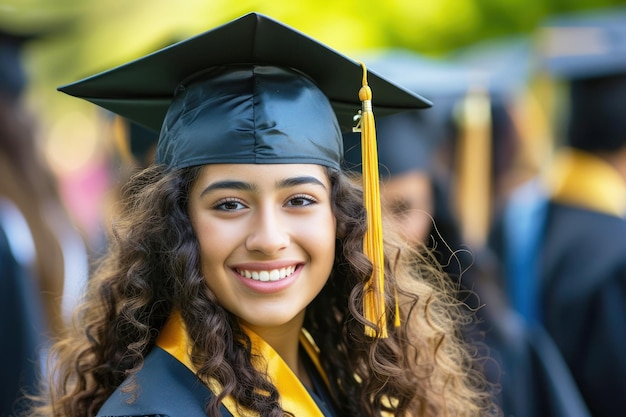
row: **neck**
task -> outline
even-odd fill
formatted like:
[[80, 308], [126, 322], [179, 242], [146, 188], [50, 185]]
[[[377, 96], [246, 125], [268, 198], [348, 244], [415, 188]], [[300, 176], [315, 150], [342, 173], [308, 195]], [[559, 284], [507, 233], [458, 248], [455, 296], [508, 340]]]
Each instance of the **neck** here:
[[306, 385], [308, 385], [309, 378], [304, 368], [300, 356], [299, 343], [304, 317], [303, 313], [290, 322], [280, 326], [272, 327], [262, 327], [247, 323], [242, 323], [264, 340], [282, 359], [297, 377]]

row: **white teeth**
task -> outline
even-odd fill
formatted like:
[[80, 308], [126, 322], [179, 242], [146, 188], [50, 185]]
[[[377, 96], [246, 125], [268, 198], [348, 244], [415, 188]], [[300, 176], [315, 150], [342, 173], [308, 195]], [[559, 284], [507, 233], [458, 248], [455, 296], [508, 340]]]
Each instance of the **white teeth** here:
[[258, 271], [240, 270], [238, 268], [237, 272], [242, 276], [258, 281], [266, 282], [269, 281], [277, 281], [285, 278], [294, 273], [296, 267], [294, 266], [284, 268], [271, 270]]
[[280, 271], [276, 270], [272, 270], [268, 275], [268, 279], [271, 281], [277, 281], [280, 277]]

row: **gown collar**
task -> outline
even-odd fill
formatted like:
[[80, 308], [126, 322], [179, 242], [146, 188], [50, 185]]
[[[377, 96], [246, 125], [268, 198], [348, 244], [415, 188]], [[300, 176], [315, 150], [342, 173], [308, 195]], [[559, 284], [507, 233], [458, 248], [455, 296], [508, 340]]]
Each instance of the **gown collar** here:
[[[306, 388], [273, 348], [249, 328], [242, 327], [251, 340], [254, 367], [258, 370], [270, 376], [272, 382], [280, 392], [280, 400], [282, 408], [297, 416], [326, 417], [334, 415], [322, 404], [317, 404], [320, 400]], [[182, 317], [179, 312], [174, 311], [161, 331], [156, 344], [175, 358], [196, 374], [196, 369], [191, 360], [190, 355], [192, 343], [187, 333]], [[328, 381], [319, 361], [319, 350], [308, 333], [303, 329], [299, 339], [301, 345], [324, 382], [326, 389], [328, 386]], [[232, 397], [224, 398], [223, 404], [233, 416], [248, 417], [256, 416], [256, 413], [238, 406]], [[212, 379], [204, 382], [214, 393], [218, 393], [222, 390], [220, 384]]]
[[589, 153], [572, 149], [568, 149], [560, 154], [554, 164], [549, 176], [549, 183], [552, 200], [558, 202], [624, 218], [626, 212], [626, 184], [615, 168], [600, 158]]

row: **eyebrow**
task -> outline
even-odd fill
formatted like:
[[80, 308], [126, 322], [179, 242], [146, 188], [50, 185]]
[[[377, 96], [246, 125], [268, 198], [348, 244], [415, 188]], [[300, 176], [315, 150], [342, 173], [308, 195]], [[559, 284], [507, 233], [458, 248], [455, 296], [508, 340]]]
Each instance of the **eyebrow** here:
[[219, 190], [223, 190], [227, 189], [234, 190], [253, 191], [257, 188], [253, 184], [241, 181], [227, 180], [215, 182], [204, 188], [200, 195], [203, 196], [214, 191]]
[[[217, 190], [230, 190], [253, 191], [257, 190], [257, 186], [254, 184], [242, 181], [228, 180], [218, 181], [211, 184], [204, 188], [200, 195], [200, 197]], [[293, 177], [282, 179], [276, 183], [276, 188], [281, 189], [287, 188], [304, 184], [311, 184], [320, 186], [326, 189], [326, 186], [317, 178], [310, 176], [303, 176], [299, 177]]]
[[326, 189], [326, 186], [318, 179], [314, 177], [310, 176], [303, 176], [299, 177], [293, 177], [287, 178], [277, 182], [277, 188], [286, 188], [304, 184], [309, 184], [318, 185]]

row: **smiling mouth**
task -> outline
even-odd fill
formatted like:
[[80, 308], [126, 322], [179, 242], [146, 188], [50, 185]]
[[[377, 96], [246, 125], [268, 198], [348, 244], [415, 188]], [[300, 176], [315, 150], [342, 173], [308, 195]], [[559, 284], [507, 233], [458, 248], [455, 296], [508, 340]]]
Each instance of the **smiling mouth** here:
[[239, 275], [257, 281], [267, 282], [272, 281], [278, 281], [288, 277], [294, 273], [296, 269], [296, 265], [284, 268], [276, 269], [271, 270], [253, 271], [238, 269], [235, 270]]

